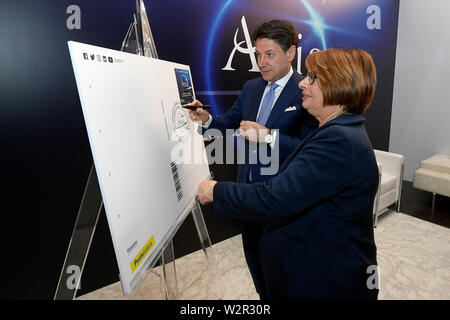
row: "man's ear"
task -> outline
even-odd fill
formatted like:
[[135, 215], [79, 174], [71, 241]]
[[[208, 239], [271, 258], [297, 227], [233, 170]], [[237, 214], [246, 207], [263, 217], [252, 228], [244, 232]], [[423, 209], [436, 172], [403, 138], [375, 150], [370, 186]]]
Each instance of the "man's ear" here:
[[291, 64], [294, 59], [296, 54], [297, 49], [293, 44], [287, 51], [289, 62], [290, 60]]

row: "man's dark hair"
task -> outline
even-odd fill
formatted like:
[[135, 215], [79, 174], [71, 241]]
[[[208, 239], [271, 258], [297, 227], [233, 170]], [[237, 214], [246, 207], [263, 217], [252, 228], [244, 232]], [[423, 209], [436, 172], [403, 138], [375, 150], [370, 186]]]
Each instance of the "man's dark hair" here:
[[283, 20], [271, 20], [263, 23], [254, 30], [252, 37], [253, 41], [256, 42], [256, 40], [265, 38], [274, 40], [285, 52], [293, 45], [297, 48], [298, 42], [298, 35], [296, 30], [293, 24], [287, 21]]

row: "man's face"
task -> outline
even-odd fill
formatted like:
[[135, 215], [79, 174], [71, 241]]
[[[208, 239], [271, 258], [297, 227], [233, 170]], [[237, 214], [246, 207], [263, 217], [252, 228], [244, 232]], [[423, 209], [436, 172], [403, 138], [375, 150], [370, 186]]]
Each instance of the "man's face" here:
[[286, 53], [274, 40], [265, 38], [261, 38], [256, 40], [256, 48], [255, 52], [257, 59], [259, 69], [264, 80], [274, 82], [280, 79], [286, 75], [290, 71], [292, 60], [294, 59], [296, 50], [295, 46], [291, 46]]

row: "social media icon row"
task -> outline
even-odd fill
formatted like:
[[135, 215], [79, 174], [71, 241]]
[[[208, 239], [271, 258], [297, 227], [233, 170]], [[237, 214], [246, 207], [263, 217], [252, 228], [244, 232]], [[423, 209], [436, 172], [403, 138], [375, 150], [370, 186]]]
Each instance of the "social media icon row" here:
[[87, 60], [92, 60], [92, 61], [96, 59], [97, 61], [102, 62], [102, 61], [105, 62], [113, 63], [113, 59], [112, 57], [108, 57], [99, 55], [84, 53], [83, 52], [84, 59]]

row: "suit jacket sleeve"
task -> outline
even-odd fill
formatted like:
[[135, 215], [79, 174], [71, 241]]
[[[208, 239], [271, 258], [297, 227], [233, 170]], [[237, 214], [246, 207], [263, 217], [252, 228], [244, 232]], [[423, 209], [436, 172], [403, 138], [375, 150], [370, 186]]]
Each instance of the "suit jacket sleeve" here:
[[351, 177], [352, 163], [352, 152], [350, 143], [340, 131], [331, 127], [316, 134], [293, 159], [286, 169], [274, 178], [263, 183], [247, 184], [239, 184], [228, 182], [218, 182], [214, 188], [214, 211], [219, 215], [236, 219], [268, 222], [272, 220], [284, 219], [302, 212], [320, 202], [333, 196], [345, 187]]
[[234, 130], [238, 129], [242, 120], [242, 104], [243, 96], [246, 94], [247, 82], [243, 87], [243, 88], [237, 99], [233, 105], [225, 114], [218, 116], [212, 117], [212, 121], [210, 125], [206, 130], [205, 128], [201, 128], [203, 135], [207, 129], [213, 129], [217, 129], [221, 131], [224, 137], [226, 133], [226, 129], [234, 129]]

